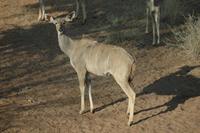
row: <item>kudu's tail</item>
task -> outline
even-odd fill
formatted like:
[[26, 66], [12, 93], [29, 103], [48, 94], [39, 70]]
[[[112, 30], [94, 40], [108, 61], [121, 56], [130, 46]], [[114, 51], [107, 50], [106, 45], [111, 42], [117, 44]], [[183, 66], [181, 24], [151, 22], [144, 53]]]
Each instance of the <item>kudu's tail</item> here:
[[131, 69], [128, 81], [129, 83], [130, 85], [133, 80], [135, 72], [136, 66], [135, 61], [133, 61], [131, 67]]

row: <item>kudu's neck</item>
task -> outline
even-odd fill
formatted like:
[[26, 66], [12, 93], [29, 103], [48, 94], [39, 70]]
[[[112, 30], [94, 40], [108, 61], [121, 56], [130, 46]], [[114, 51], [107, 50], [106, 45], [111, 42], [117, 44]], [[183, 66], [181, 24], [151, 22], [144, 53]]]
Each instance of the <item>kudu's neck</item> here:
[[61, 50], [70, 57], [74, 47], [75, 43], [70, 37], [66, 35], [65, 31], [65, 29], [61, 35], [59, 31], [57, 31], [58, 35], [58, 42]]

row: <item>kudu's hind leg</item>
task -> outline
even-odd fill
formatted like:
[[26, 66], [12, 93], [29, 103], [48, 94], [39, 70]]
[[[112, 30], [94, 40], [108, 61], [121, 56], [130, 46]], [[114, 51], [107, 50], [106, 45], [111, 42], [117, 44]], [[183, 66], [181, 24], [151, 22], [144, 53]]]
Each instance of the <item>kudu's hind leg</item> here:
[[159, 11], [155, 13], [155, 22], [157, 34], [157, 44], [161, 43], [160, 42], [160, 30], [159, 32], [160, 26], [160, 15]]
[[86, 7], [85, 0], [76, 0], [76, 6], [77, 4], [75, 18], [77, 19], [78, 17], [80, 6], [81, 3], [83, 14], [83, 23], [82, 23], [83, 25], [86, 21]]
[[76, 0], [76, 10], [75, 19], [77, 19], [79, 12], [80, 5], [80, 1], [78, 0]]
[[83, 25], [85, 23], [87, 18], [86, 17], [86, 7], [85, 0], [82, 0], [81, 2], [83, 14]]
[[38, 21], [40, 21], [45, 19], [45, 15], [44, 17], [45, 13], [45, 1], [43, 0], [39, 0], [39, 14]]
[[128, 104], [128, 108], [127, 113], [129, 113], [129, 120], [127, 124], [128, 124], [130, 127], [133, 121], [134, 110], [135, 98], [135, 93], [130, 86], [130, 85], [127, 80], [121, 81], [120, 81], [115, 78], [117, 82], [120, 86], [124, 92], [125, 92], [128, 97], [128, 101], [129, 99]]
[[130, 107], [131, 99], [128, 99], [128, 106], [126, 114], [128, 114], [129, 116], [130, 112]]

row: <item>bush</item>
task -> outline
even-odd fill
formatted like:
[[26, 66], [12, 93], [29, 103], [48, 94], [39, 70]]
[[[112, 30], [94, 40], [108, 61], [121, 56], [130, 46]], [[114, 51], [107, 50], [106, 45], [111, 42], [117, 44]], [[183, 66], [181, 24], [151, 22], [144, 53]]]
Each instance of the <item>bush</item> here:
[[173, 33], [175, 37], [176, 43], [172, 43], [171, 41], [164, 41], [168, 44], [176, 45], [180, 46], [185, 49], [188, 55], [193, 57], [198, 58], [200, 57], [200, 25], [200, 17], [197, 17], [189, 15], [188, 19], [187, 17], [186, 20], [185, 27], [180, 31], [173, 32]]

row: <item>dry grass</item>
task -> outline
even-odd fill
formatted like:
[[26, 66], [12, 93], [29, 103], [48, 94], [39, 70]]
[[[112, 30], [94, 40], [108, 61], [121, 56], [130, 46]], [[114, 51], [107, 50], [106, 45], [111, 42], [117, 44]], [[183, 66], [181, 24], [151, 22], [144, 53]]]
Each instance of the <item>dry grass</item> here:
[[139, 33], [141, 32], [134, 30], [127, 30], [129, 31], [121, 32], [117, 32], [111, 33], [106, 37], [105, 42], [111, 44], [120, 44], [124, 43], [122, 44], [127, 44], [131, 41], [133, 40], [137, 40], [137, 37], [138, 39], [140, 35]]
[[120, 14], [116, 12], [117, 13], [113, 13], [108, 16], [110, 17], [107, 17], [109, 22], [114, 25], [117, 24], [125, 24], [129, 18], [127, 15], [120, 15]]
[[111, 8], [114, 9], [108, 14], [107, 18], [109, 22], [113, 25], [120, 24], [124, 24], [128, 21], [139, 19], [140, 19], [144, 18], [145, 10], [145, 6], [141, 1], [133, 0], [117, 0], [112, 3], [117, 5]]
[[[107, 18], [108, 23], [110, 24], [111, 30], [112, 32], [108, 34], [105, 40], [106, 43], [115, 44], [126, 44], [133, 40], [137, 40], [137, 37], [138, 39], [141, 32], [136, 29], [130, 29], [130, 27], [132, 23], [132, 21], [143, 19], [145, 16], [145, 6], [143, 2], [142, 1], [132, 0], [116, 0], [115, 2], [114, 0], [113, 6], [114, 4], [117, 6], [112, 7], [112, 11], [108, 13]], [[115, 29], [115, 27], [120, 27], [121, 31], [116, 32], [116, 30], [113, 31], [112, 29]], [[126, 30], [129, 29], [131, 30]]]
[[163, 0], [163, 2], [161, 8], [161, 21], [167, 22], [169, 24], [179, 24], [184, 22], [184, 16], [190, 14], [198, 14], [200, 13], [199, 11], [199, 7], [200, 1], [194, 0]]
[[200, 57], [200, 25], [200, 17], [197, 17], [189, 15], [188, 19], [187, 17], [186, 20], [185, 27], [180, 31], [173, 31], [174, 36], [176, 41], [175, 43], [173, 42], [168, 39], [164, 42], [169, 45], [174, 45], [179, 46], [185, 49], [188, 55], [193, 57], [198, 58]]
[[177, 0], [164, 0], [162, 6], [163, 4], [163, 8], [161, 10], [161, 20], [166, 21], [168, 23], [173, 24], [181, 22], [184, 19], [181, 19], [183, 14], [184, 14], [185, 6], [184, 8], [183, 1]]

